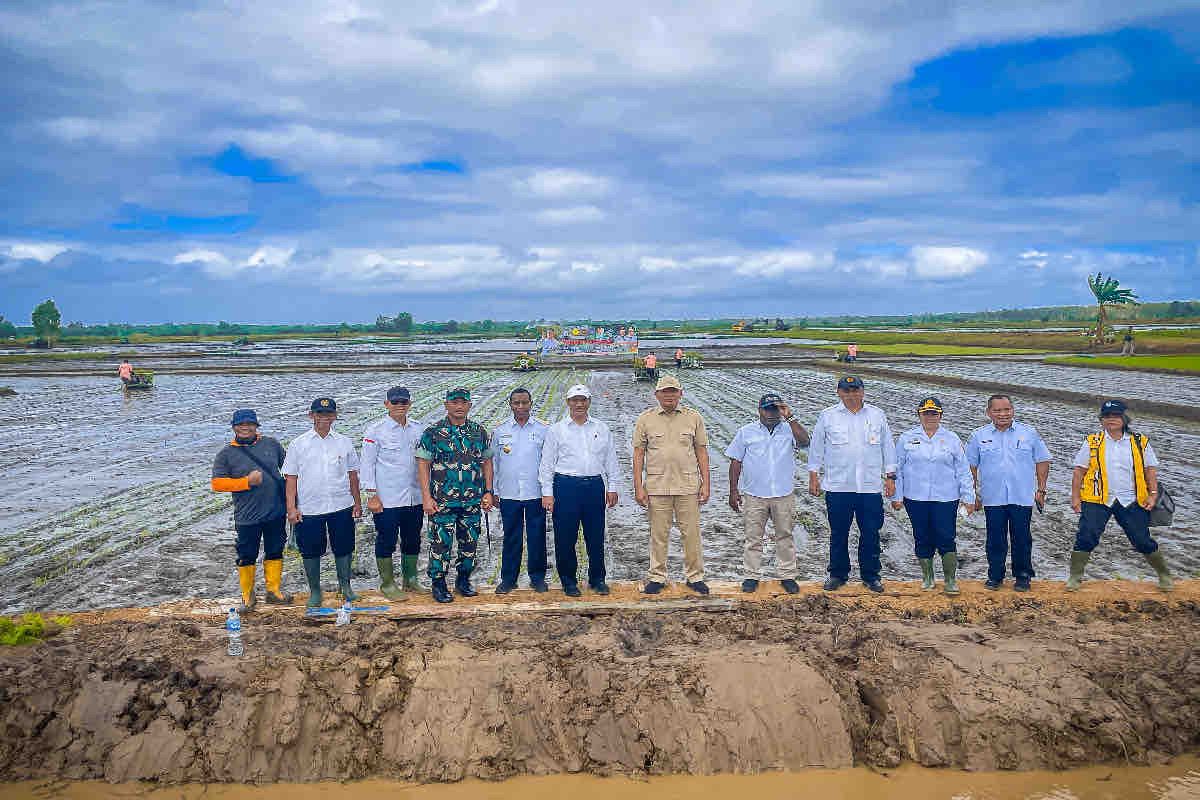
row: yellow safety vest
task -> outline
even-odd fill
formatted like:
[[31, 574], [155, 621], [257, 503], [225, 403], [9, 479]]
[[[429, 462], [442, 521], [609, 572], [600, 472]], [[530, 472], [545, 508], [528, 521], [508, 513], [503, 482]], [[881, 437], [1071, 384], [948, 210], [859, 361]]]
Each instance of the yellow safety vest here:
[[[1082, 501], [1107, 505], [1108, 493], [1108, 485], [1105, 467], [1105, 451], [1107, 435], [1103, 432], [1088, 435], [1087, 439], [1090, 455], [1089, 465], [1081, 486], [1080, 495]], [[1126, 434], [1132, 452], [1134, 481], [1136, 497], [1139, 504], [1145, 503], [1149, 497], [1145, 479], [1143, 453], [1147, 443], [1147, 437], [1139, 436], [1140, 447], [1134, 446], [1131, 434]]]

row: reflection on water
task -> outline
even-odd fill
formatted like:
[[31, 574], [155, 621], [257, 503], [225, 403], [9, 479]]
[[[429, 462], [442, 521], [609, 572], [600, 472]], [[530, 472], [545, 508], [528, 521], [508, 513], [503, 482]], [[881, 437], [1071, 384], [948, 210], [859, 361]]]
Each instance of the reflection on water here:
[[215, 784], [160, 787], [150, 784], [110, 784], [98, 782], [30, 782], [0, 786], [0, 795], [13, 800], [60, 798], [67, 800], [94, 800], [117, 797], [194, 800], [452, 800], [593, 800], [727, 800], [738, 797], [752, 797], [756, 800], [795, 800], [796, 796], [818, 800], [1118, 800], [1187, 800], [1200, 797], [1200, 758], [1186, 756], [1164, 767], [1095, 767], [1063, 772], [972, 773], [907, 766], [881, 773], [862, 768], [846, 770], [815, 770], [747, 776], [667, 776], [642, 780], [575, 775], [515, 778], [499, 782], [464, 781], [459, 783], [417, 785], [375, 780], [351, 783], [275, 784], [260, 786]]

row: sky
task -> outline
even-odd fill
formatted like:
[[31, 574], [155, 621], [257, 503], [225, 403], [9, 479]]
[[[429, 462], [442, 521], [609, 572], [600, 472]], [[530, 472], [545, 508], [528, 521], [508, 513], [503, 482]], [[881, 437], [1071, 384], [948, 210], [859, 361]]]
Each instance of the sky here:
[[408, 2], [275, 0], [79, 2], [5, 0], [0, 18], [0, 315], [26, 325], [34, 304], [53, 297], [67, 322], [365, 322], [407, 310], [418, 320], [787, 316], [920, 313], [1088, 303], [1088, 273], [1112, 274], [1146, 301], [1200, 298], [1200, 3], [1159, 0], [924, 0], [727, 0], [723, 2], [485, 0]]

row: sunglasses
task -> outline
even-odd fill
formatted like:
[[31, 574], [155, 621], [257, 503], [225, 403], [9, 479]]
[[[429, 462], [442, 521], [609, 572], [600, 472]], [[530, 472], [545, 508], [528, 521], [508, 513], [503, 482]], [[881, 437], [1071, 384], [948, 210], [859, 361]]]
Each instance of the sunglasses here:
[[396, 399], [398, 400], [388, 401], [393, 405], [411, 405], [411, 399]]

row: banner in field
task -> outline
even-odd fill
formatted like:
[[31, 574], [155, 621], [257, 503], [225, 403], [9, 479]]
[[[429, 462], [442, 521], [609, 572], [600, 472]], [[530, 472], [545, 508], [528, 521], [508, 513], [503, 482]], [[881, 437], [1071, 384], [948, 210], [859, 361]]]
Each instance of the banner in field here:
[[636, 327], [632, 325], [620, 326], [595, 326], [584, 324], [547, 326], [540, 330], [538, 347], [543, 355], [558, 354], [636, 354], [638, 350], [638, 335]]

